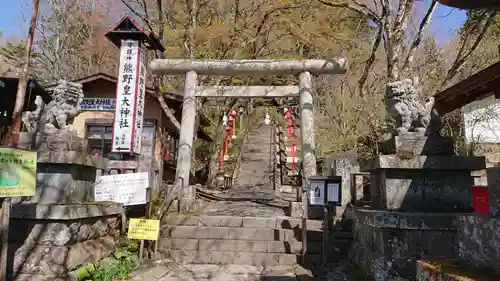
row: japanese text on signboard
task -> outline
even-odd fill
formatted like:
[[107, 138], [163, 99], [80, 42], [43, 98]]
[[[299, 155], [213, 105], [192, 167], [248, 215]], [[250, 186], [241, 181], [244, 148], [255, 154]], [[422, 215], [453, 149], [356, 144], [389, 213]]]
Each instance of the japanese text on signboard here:
[[34, 196], [36, 192], [36, 177], [37, 153], [34, 151], [19, 149], [0, 147], [0, 197]]
[[147, 189], [149, 186], [149, 173], [146, 172], [142, 173], [136, 173], [100, 176], [94, 188], [94, 193], [95, 201], [100, 202], [114, 202], [126, 205], [138, 205], [147, 203]]
[[82, 102], [79, 105], [81, 110], [92, 111], [92, 110], [99, 111], [110, 111], [115, 109], [115, 98], [100, 98], [94, 97], [96, 98], [84, 98]]
[[129, 239], [148, 240], [152, 240], [154, 241], [158, 239], [159, 229], [159, 224], [160, 226], [159, 220], [153, 220], [143, 219], [131, 218], [129, 222], [128, 235], [127, 235]]
[[136, 98], [138, 94], [137, 90], [138, 82], [140, 58], [139, 43], [138, 41], [128, 40], [123, 40], [121, 45], [120, 68], [117, 84], [117, 88], [114, 125], [114, 138], [112, 148], [112, 152], [133, 152], [133, 137], [135, 124], [134, 123], [134, 112], [136, 105]]
[[145, 100], [146, 80], [147, 55], [146, 49], [140, 49], [140, 53], [139, 78], [138, 85], [138, 89], [136, 109], [135, 123], [134, 142], [134, 152], [139, 153], [141, 150], [141, 141], [143, 122], [144, 116], [143, 116]]

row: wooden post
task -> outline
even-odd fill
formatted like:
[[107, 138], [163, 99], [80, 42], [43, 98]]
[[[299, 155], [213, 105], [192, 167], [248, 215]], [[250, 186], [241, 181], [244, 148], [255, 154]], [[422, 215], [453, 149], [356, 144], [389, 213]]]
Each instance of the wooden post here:
[[7, 281], [7, 268], [8, 246], [8, 237], [9, 227], [10, 213], [11, 205], [10, 198], [3, 198], [2, 203], [0, 215], [1, 239], [1, 244], [2, 242], [0, 256], [1, 261], [0, 266], [0, 281]]
[[19, 140], [19, 136], [21, 128], [21, 120], [22, 116], [23, 106], [25, 102], [25, 98], [28, 81], [28, 76], [32, 47], [38, 14], [39, 0], [34, 0], [33, 3], [34, 6], [27, 40], [26, 50], [24, 56], [24, 65], [23, 70], [19, 78], [18, 86], [14, 109], [13, 114], [13, 122], [11, 132], [8, 143], [9, 147], [17, 147]]

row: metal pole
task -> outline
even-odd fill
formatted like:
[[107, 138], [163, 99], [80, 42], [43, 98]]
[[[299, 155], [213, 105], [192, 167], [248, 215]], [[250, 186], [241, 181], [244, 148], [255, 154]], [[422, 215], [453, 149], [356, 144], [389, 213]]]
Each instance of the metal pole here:
[[[33, 0], [33, 11], [29, 29], [25, 54], [24, 61], [25, 64], [22, 72], [19, 78], [18, 87], [13, 114], [13, 120], [10, 135], [8, 141], [8, 146], [14, 148], [18, 146], [23, 106], [25, 102], [26, 91], [28, 82], [28, 75], [34, 35], [38, 14], [39, 0]], [[0, 255], [0, 281], [7, 281], [7, 267], [8, 245], [8, 238], [11, 203], [11, 198], [4, 198], [2, 202], [2, 208], [0, 214], [1, 243], [2, 243]]]
[[27, 41], [24, 60], [25, 65], [21, 74], [19, 78], [18, 87], [15, 103], [13, 114], [13, 121], [11, 131], [8, 142], [9, 147], [13, 147], [14, 148], [18, 146], [19, 137], [21, 126], [21, 121], [23, 106], [25, 102], [26, 91], [28, 82], [28, 75], [33, 41], [37, 18], [38, 16], [39, 0], [33, 0], [33, 10]]

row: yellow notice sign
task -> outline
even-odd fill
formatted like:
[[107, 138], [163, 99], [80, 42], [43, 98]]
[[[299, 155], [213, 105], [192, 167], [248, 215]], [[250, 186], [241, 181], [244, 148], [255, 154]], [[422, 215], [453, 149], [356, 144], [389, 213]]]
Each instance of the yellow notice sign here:
[[36, 151], [32, 151], [28, 150], [0, 147], [0, 197], [11, 197], [30, 196], [34, 196], [36, 192], [36, 177], [37, 155]]
[[132, 218], [129, 220], [128, 237], [129, 239], [146, 240], [152, 240], [156, 241], [158, 239], [160, 223], [159, 220], [154, 220], [142, 219]]

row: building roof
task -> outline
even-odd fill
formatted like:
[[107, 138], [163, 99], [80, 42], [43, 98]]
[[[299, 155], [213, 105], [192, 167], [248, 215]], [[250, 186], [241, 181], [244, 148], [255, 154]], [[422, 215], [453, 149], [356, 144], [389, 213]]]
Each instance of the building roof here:
[[128, 15], [126, 15], [114, 26], [107, 31], [105, 35], [108, 40], [112, 42], [115, 46], [120, 47], [121, 45], [121, 40], [126, 39], [136, 40], [140, 41], [150, 50], [158, 50], [164, 53], [165, 48], [153, 32], [144, 29], [139, 25]]
[[439, 0], [437, 1], [445, 5], [457, 8], [464, 9], [481, 9], [500, 10], [500, 0]]
[[486, 97], [493, 95], [500, 97], [500, 61], [494, 64], [450, 87], [435, 95], [435, 107], [440, 114], [446, 114], [462, 107], [476, 100], [484, 99]]

